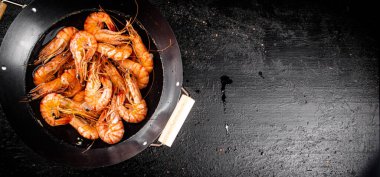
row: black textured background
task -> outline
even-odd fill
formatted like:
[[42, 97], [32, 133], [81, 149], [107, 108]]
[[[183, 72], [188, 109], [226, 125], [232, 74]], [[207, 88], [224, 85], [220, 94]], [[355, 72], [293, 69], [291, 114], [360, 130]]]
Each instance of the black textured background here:
[[[133, 158], [117, 165], [96, 169], [74, 169], [44, 160], [24, 145], [9, 125], [4, 114], [0, 110], [0, 176], [16, 176], [20, 175], [37, 176], [207, 176], [358, 176], [368, 175], [377, 176], [379, 167], [377, 156], [379, 149], [379, 12], [375, 4], [364, 1], [284, 1], [216, 0], [166, 1], [151, 1], [162, 13], [171, 25], [176, 36], [181, 50], [184, 70], [184, 84], [196, 102], [172, 148], [149, 148]], [[8, 27], [21, 9], [10, 5], [0, 24], [0, 40], [2, 40]], [[16, 1], [20, 3], [28, 3], [28, 0]]]

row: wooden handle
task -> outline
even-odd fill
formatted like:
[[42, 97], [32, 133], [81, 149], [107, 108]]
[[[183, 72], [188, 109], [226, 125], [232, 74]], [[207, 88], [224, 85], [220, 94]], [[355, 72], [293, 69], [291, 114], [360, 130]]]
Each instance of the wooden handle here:
[[171, 147], [171, 146], [180, 130], [183, 124], [194, 104], [195, 100], [185, 95], [182, 95], [173, 112], [161, 135], [158, 140], [158, 141], [167, 146]]
[[0, 20], [1, 20], [5, 12], [7, 5], [3, 2], [1, 0], [0, 5]]

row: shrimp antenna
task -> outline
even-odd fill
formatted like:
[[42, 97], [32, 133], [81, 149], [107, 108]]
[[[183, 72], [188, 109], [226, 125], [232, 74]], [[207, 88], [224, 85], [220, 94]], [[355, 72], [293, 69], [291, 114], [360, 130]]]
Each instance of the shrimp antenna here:
[[[112, 15], [108, 13], [107, 13], [109, 16], [121, 24], [122, 24], [117, 18]], [[106, 14], [106, 10], [101, 7], [101, 5], [99, 5], [99, 11], [101, 12], [105, 12]], [[117, 26], [116, 24], [115, 26], [117, 31], [119, 31], [118, 27]]]
[[23, 96], [19, 101], [21, 103], [29, 103], [29, 102], [33, 101], [30, 97], [30, 95], [25, 95], [27, 96]]
[[[118, 23], [123, 26], [125, 26], [125, 24], [120, 20], [114, 16], [110, 14], [109, 15], [110, 17]], [[125, 21], [127, 21], [126, 18], [127, 17], [123, 17]], [[117, 29], [117, 24], [116, 27]], [[118, 28], [117, 30], [119, 31]]]
[[101, 7], [101, 6], [100, 4], [99, 7], [99, 11], [104, 12], [106, 11]]
[[148, 50], [150, 50], [151, 46], [151, 41], [150, 43], [151, 39], [147, 31], [143, 25], [138, 21], [136, 21], [136, 22], [141, 29], [144, 30], [148, 40]]
[[145, 99], [151, 91], [153, 87], [153, 85], [155, 78], [155, 74], [154, 69], [153, 67], [152, 74], [152, 81], [148, 90], [144, 96], [143, 95], [143, 99]]
[[166, 50], [170, 47], [174, 45], [173, 44], [170, 38], [169, 40], [169, 45], [162, 49], [153, 50], [149, 50], [149, 51], [156, 52], [161, 52]]
[[80, 153], [84, 153], [91, 149], [91, 148], [93, 145], [95, 141], [94, 139], [91, 144], [83, 151]]
[[138, 5], [137, 0], [134, 0], [134, 1], [136, 5], [136, 13], [132, 21], [131, 20], [131, 24], [135, 21], [138, 15], [139, 10], [139, 6]]
[[[121, 25], [124, 26], [124, 25], [119, 19], [114, 16], [110, 14], [108, 14], [111, 18]], [[117, 31], [120, 31], [117, 25], [115, 25]]]

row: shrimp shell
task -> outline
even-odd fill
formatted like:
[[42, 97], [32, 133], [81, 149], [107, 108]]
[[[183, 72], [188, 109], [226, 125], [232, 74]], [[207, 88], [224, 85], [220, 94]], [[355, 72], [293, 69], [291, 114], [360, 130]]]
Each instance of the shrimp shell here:
[[132, 43], [133, 50], [140, 64], [150, 73], [153, 69], [153, 54], [149, 53], [149, 52], [145, 46], [140, 36], [137, 32], [129, 22], [128, 21], [126, 27], [129, 33], [129, 37]]
[[[119, 115], [127, 122], [132, 123], [138, 123], [145, 119], [148, 110], [147, 105], [145, 101], [142, 97], [139, 89], [138, 88], [135, 78], [131, 77], [129, 73], [127, 73], [125, 77], [126, 83], [129, 89], [129, 92], [125, 93], [119, 93], [117, 96], [117, 107]], [[128, 102], [129, 103], [124, 103], [127, 98]]]
[[144, 88], [148, 85], [149, 81], [149, 72], [140, 64], [131, 60], [127, 59], [121, 61], [117, 61], [117, 62], [124, 72], [125, 71], [130, 71], [136, 78], [139, 89], [143, 89]]
[[95, 127], [90, 124], [90, 123], [83, 119], [79, 117], [75, 116], [74, 115], [71, 121], [70, 120], [70, 125], [75, 128], [80, 135], [87, 139], [94, 140], [99, 138], [99, 136], [98, 132]]
[[130, 56], [132, 52], [132, 48], [128, 44], [124, 44], [116, 47], [112, 45], [104, 43], [98, 43], [97, 53], [98, 51], [100, 54], [117, 61], [118, 60], [122, 60], [126, 59]]
[[87, 16], [87, 17], [84, 23], [84, 30], [94, 35], [100, 30], [104, 28], [105, 27], [104, 24], [106, 25], [108, 29], [112, 31], [116, 31], [116, 27], [110, 16], [106, 13], [101, 11], [102, 12], [94, 12]]
[[97, 115], [90, 112], [87, 112], [80, 104], [69, 99], [64, 97], [65, 96], [55, 93], [50, 93], [43, 98], [40, 103], [40, 111], [42, 116], [47, 123], [52, 126], [63, 125], [69, 123], [72, 118], [72, 117], [63, 116], [62, 118], [61, 114], [71, 115], [75, 115], [80, 116], [88, 120], [92, 121], [96, 119]]
[[43, 48], [40, 52], [37, 60], [34, 61], [34, 65], [37, 65], [41, 63], [45, 63], [51, 58], [57, 55], [63, 51], [68, 47], [71, 37], [79, 31], [74, 27], [65, 27], [59, 31], [54, 39], [52, 40], [46, 45]]
[[68, 61], [71, 56], [71, 52], [67, 51], [56, 56], [50, 61], [45, 64], [40, 66], [33, 74], [33, 80], [35, 85], [38, 85], [45, 82], [48, 82], [54, 79], [54, 74], [59, 71], [62, 66]]
[[91, 64], [91, 66], [88, 83], [87, 81], [85, 91], [85, 98], [84, 96], [85, 101], [90, 108], [91, 110], [100, 111], [106, 107], [111, 100], [112, 94], [112, 83], [109, 77], [105, 76], [100, 76], [99, 78], [99, 70], [98, 59]]
[[118, 89], [125, 92], [127, 91], [127, 86], [126, 88], [125, 82], [123, 78], [120, 74], [115, 66], [110, 62], [106, 59], [103, 59], [103, 64], [104, 68], [103, 68], [106, 73], [110, 78], [112, 82], [116, 87]]
[[80, 31], [75, 34], [71, 40], [70, 45], [70, 50], [73, 56], [75, 64], [77, 77], [78, 77], [81, 83], [83, 83], [87, 78], [87, 63], [91, 60], [95, 53], [97, 48], [97, 42], [94, 36], [91, 34], [85, 31]]
[[123, 138], [124, 132], [124, 126], [122, 120], [119, 115], [116, 109], [116, 97], [113, 97], [111, 105], [109, 109], [105, 109], [100, 116], [96, 124], [96, 129], [98, 130], [99, 136], [103, 141], [109, 144], [114, 144], [118, 142]]
[[75, 82], [76, 78], [75, 77], [75, 70], [71, 69], [69, 70], [65, 70], [65, 71], [60, 77], [53, 80], [49, 82], [43, 83], [38, 85], [29, 92], [28, 96], [33, 100], [37, 99], [46, 95], [53, 92], [57, 93], [61, 93], [63, 92], [69, 87], [70, 83]]

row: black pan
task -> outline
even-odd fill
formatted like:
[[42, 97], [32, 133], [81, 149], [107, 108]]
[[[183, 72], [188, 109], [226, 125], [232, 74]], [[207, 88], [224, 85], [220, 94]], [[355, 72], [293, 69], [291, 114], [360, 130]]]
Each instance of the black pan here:
[[[0, 63], [1, 67], [0, 74], [0, 99], [5, 113], [11, 125], [26, 144], [36, 152], [42, 156], [60, 163], [76, 167], [96, 167], [112, 165], [126, 160], [141, 152], [157, 139], [162, 131], [175, 107], [180, 95], [182, 84], [182, 63], [178, 44], [170, 27], [157, 9], [144, 0], [131, 1], [119, 0], [67, 0], [63, 1], [47, 0], [35, 0], [22, 10], [8, 30], [0, 49]], [[39, 100], [26, 103], [20, 102], [34, 85], [32, 81], [32, 73], [35, 67], [31, 64], [44, 44], [51, 39], [62, 26], [75, 26], [81, 29], [86, 16], [91, 12], [99, 10], [99, 6], [114, 17], [116, 21], [124, 22], [131, 17], [137, 16], [135, 25], [145, 42], [154, 53], [154, 61], [155, 67], [150, 76], [150, 82], [147, 88], [141, 91], [148, 104], [148, 116], [141, 124], [125, 124], [126, 133], [120, 143], [114, 145], [102, 144], [101, 140], [91, 141], [82, 138], [73, 128], [68, 125], [57, 127], [49, 127], [41, 117], [39, 110]], [[137, 24], [141, 24], [145, 29], [140, 28]]]

